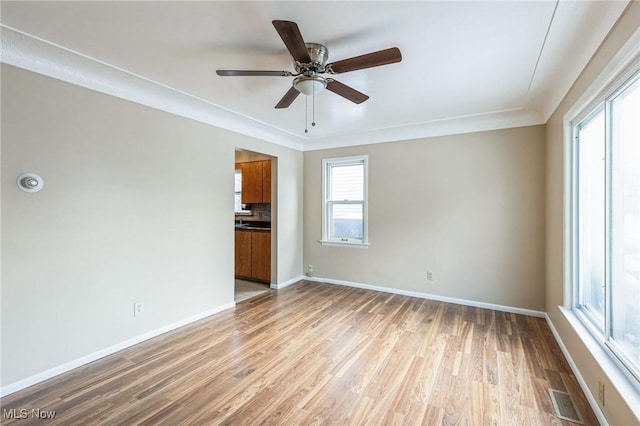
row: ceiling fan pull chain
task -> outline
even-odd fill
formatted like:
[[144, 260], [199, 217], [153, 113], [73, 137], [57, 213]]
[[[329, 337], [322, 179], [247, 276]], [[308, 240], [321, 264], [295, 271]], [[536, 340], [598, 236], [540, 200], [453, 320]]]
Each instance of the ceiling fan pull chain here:
[[312, 104], [312, 126], [314, 126], [316, 125], [315, 120], [315, 92], [314, 90], [312, 97], [313, 95]]
[[305, 133], [308, 133], [308, 97], [305, 96]]

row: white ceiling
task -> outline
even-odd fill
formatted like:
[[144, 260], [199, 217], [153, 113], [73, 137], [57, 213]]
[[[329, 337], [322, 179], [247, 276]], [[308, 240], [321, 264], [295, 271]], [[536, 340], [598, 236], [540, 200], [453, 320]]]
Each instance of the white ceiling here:
[[[627, 5], [626, 1], [379, 2], [271, 2], [211, 1], [189, 2], [144, 1], [140, 2], [1, 2], [2, 41], [2, 61], [140, 103], [298, 149], [311, 149], [396, 140], [545, 123]], [[296, 21], [306, 42], [324, 43], [329, 51], [329, 62], [395, 46], [401, 50], [403, 59], [400, 63], [335, 75], [336, 79], [370, 96], [364, 104], [356, 105], [326, 90], [315, 97], [315, 125], [305, 134], [305, 97], [300, 95], [288, 109], [273, 109], [291, 85], [292, 77], [218, 77], [215, 69], [294, 70], [289, 54], [270, 21], [276, 19]]]

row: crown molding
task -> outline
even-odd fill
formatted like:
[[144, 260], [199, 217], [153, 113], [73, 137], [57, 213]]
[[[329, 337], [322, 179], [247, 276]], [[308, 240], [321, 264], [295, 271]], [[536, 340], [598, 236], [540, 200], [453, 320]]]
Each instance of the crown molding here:
[[380, 143], [533, 125], [545, 123], [540, 114], [522, 109], [517, 109], [426, 121], [407, 125], [371, 129], [363, 132], [331, 135], [317, 138], [301, 137], [235, 112], [209, 101], [87, 56], [0, 23], [0, 37], [1, 43], [0, 62], [41, 74], [82, 87], [200, 122], [225, 129], [251, 137], [301, 151]]
[[298, 150], [302, 150], [302, 140], [298, 137], [266, 124], [236, 113], [214, 103], [86, 56], [4, 25], [0, 25], [1, 52], [0, 57], [1, 62], [57, 79], [92, 90], [120, 98], [190, 119]]
[[499, 111], [480, 114], [427, 121], [404, 126], [374, 129], [366, 132], [337, 135], [306, 141], [304, 145], [305, 151], [390, 142], [451, 135], [537, 125], [545, 123], [541, 115], [534, 111], [518, 108], [513, 110]]

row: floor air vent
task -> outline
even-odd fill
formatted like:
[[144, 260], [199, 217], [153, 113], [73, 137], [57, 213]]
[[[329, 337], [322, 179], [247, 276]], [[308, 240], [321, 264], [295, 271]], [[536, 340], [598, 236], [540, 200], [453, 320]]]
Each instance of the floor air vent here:
[[576, 423], [584, 424], [579, 414], [575, 408], [568, 393], [560, 391], [553, 389], [549, 389], [550, 396], [556, 413], [556, 417]]

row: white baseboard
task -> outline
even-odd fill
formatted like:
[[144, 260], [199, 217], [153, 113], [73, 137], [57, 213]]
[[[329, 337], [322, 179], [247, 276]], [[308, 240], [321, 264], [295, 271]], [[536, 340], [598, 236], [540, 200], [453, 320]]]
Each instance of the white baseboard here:
[[301, 280], [306, 279], [306, 277], [302, 276], [300, 276], [289, 280], [282, 283], [272, 283], [270, 284], [270, 288], [275, 289], [281, 289], [296, 283]]
[[501, 305], [449, 297], [398, 289], [340, 280], [316, 277], [303, 277], [302, 279], [321, 283], [325, 283], [353, 287], [401, 295], [444, 302], [469, 306], [525, 315], [544, 318], [547, 313], [539, 311]]
[[596, 416], [601, 426], [609, 426], [605, 416], [586, 383], [577, 366], [573, 360], [567, 348], [561, 338], [549, 316], [545, 314], [546, 321], [555, 339], [568, 362], [571, 369]]
[[41, 382], [84, 365], [132, 346], [165, 333], [197, 321], [225, 310], [230, 309], [235, 307], [235, 302], [231, 302], [226, 304], [170, 324], [124, 341], [117, 344], [50, 369], [10, 384], [5, 386], [0, 389], [0, 398]]

